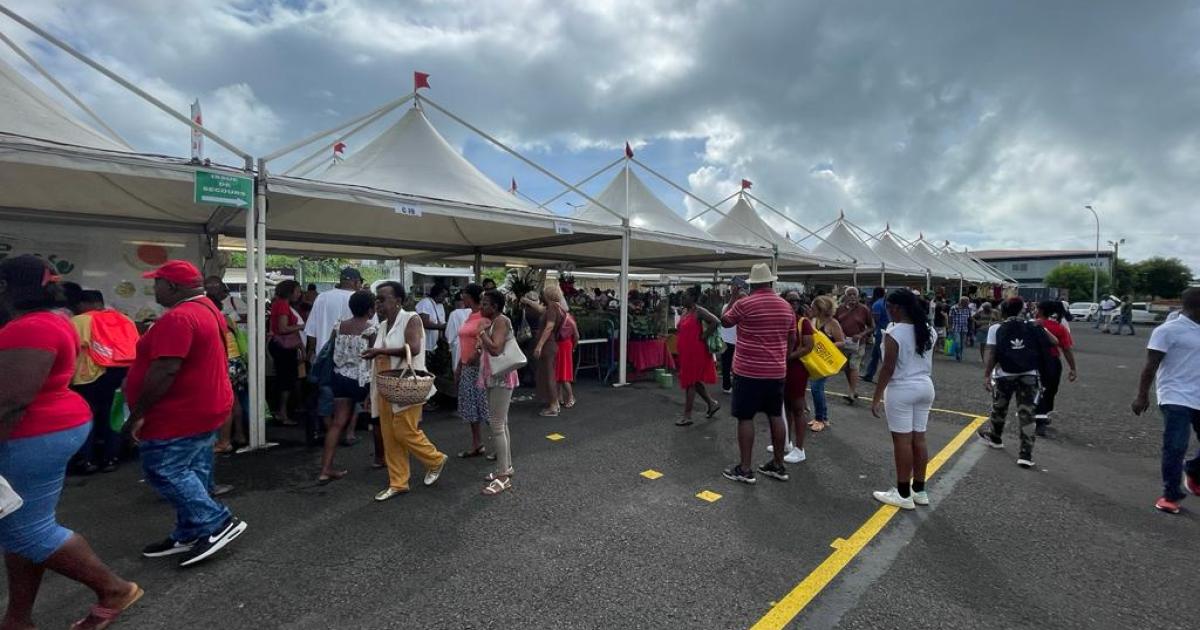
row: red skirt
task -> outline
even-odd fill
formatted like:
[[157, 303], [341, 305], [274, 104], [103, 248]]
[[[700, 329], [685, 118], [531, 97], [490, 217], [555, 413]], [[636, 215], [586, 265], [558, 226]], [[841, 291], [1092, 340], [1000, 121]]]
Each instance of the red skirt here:
[[574, 376], [574, 351], [575, 343], [573, 339], [557, 341], [557, 350], [555, 372], [555, 382], [559, 383], [568, 382], [573, 383], [575, 379]]
[[807, 369], [801, 361], [789, 361], [787, 365], [787, 373], [785, 385], [785, 400], [789, 401], [798, 400], [804, 400], [808, 384], [809, 376]]

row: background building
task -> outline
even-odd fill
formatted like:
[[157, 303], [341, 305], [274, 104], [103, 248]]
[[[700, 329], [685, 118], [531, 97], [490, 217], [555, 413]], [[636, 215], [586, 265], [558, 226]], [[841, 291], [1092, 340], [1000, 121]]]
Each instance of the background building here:
[[[1045, 288], [1044, 279], [1051, 270], [1063, 264], [1081, 264], [1091, 268], [1096, 265], [1095, 250], [975, 250], [971, 253], [1014, 279], [1024, 288]], [[1099, 267], [1102, 272], [1109, 273], [1112, 262], [1112, 251], [1100, 250]]]

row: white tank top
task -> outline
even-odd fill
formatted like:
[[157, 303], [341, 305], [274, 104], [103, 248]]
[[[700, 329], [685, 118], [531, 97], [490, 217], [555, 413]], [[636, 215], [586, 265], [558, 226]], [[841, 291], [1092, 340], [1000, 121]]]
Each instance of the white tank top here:
[[[895, 369], [889, 386], [931, 382], [931, 375], [933, 356], [933, 349], [926, 349], [923, 357], [916, 352], [916, 343], [913, 324], [905, 323], [892, 323], [883, 334], [892, 338], [898, 345]], [[885, 360], [889, 349], [885, 342], [882, 349]], [[930, 328], [931, 340], [934, 332]]]

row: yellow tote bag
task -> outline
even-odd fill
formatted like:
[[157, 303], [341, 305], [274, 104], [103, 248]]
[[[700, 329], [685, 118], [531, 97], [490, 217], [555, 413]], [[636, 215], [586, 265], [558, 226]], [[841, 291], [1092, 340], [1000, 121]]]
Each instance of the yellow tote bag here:
[[[811, 352], [801, 358], [801, 361], [807, 370], [811, 379], [822, 379], [838, 373], [842, 370], [847, 360], [845, 356], [829, 337], [819, 330], [813, 330], [814, 347]], [[797, 329], [802, 330], [803, 319]]]

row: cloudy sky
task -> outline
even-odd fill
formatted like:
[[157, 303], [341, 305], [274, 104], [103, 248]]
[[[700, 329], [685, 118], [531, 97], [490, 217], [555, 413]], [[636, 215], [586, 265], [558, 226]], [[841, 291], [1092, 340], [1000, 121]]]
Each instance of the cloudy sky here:
[[[1123, 256], [1180, 256], [1200, 274], [1200, 117], [1200, 4], [1168, 1], [825, 2], [717, 0], [690, 2], [635, 0], [554, 1], [218, 0], [6, 0], [6, 4], [182, 111], [200, 97], [208, 126], [256, 156], [363, 113], [410, 90], [413, 69], [432, 74], [430, 97], [568, 179], [578, 179], [619, 156], [625, 140], [634, 143], [640, 158], [712, 202], [734, 192], [741, 178], [753, 180], [755, 193], [814, 229], [836, 217], [839, 209], [865, 228], [892, 227], [974, 248], [1092, 248], [1095, 224], [1083, 205], [1092, 203], [1101, 214], [1103, 240], [1126, 238]], [[27, 47], [140, 151], [187, 155], [188, 130], [140, 104], [120, 88], [0, 16], [0, 29]], [[482, 170], [504, 187], [515, 176], [523, 192], [542, 201], [559, 187], [433, 112], [432, 122]], [[699, 211], [676, 191], [654, 184], [665, 201], [682, 213]], [[349, 141], [350, 152], [369, 141], [376, 127]]]

